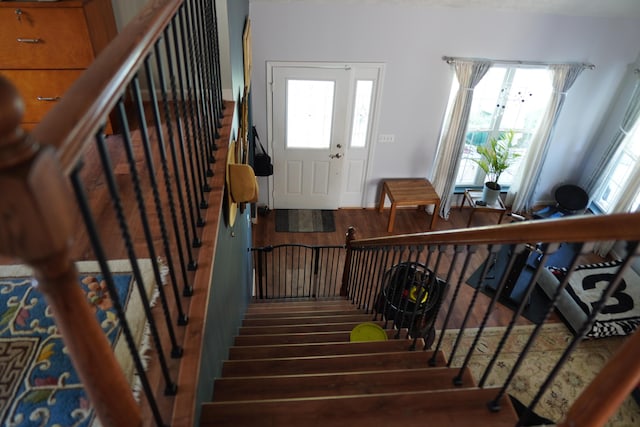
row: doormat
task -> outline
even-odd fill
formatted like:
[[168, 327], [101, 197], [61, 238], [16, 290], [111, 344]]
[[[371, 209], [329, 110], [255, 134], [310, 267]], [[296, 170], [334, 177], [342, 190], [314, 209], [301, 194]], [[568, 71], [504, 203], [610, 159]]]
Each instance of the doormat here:
[[276, 232], [336, 232], [334, 214], [332, 210], [317, 210], [291, 209], [287, 210], [279, 209], [275, 211], [276, 215]]
[[[499, 302], [511, 309], [516, 310], [523, 297], [535, 269], [536, 255], [532, 254], [523, 269], [509, 297], [500, 297]], [[479, 291], [489, 296], [493, 296], [498, 285], [498, 281], [502, 276], [507, 266], [509, 255], [509, 245], [504, 245], [498, 252], [495, 259], [488, 271], [483, 285]], [[541, 288], [536, 285], [532, 292], [529, 300], [522, 313], [523, 317], [536, 324], [543, 322], [550, 300]], [[562, 244], [558, 250], [547, 258], [546, 265], [551, 265], [563, 267], [568, 266], [574, 253], [574, 246], [570, 244]], [[482, 271], [484, 267], [484, 262], [469, 278], [466, 283], [476, 289]]]

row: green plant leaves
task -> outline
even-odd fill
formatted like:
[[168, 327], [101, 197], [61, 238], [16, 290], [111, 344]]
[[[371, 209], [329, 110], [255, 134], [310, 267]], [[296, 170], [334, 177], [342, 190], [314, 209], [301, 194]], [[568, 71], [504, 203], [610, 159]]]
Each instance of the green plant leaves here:
[[513, 151], [514, 146], [513, 141], [515, 134], [513, 130], [501, 133], [500, 139], [493, 137], [484, 145], [478, 146], [476, 150], [481, 157], [478, 159], [473, 159], [485, 173], [487, 182], [498, 182], [500, 176], [520, 154]]

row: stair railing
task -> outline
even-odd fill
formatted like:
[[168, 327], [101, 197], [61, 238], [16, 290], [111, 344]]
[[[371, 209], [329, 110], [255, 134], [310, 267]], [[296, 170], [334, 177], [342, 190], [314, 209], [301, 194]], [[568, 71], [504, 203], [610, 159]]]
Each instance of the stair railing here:
[[[225, 172], [223, 163], [215, 158], [226, 158], [233, 108], [223, 109], [215, 3], [195, 0], [152, 0], [116, 37], [29, 135], [19, 127], [24, 108], [14, 86], [0, 77], [0, 207], [0, 255], [17, 258], [33, 268], [38, 287], [47, 300], [74, 365], [103, 426], [169, 425], [192, 425], [197, 416], [198, 367], [202, 358], [204, 315], [209, 295]], [[136, 368], [144, 399], [140, 406], [87, 302], [74, 262], [83, 259], [97, 260]], [[154, 368], [146, 374], [142, 357], [132, 336], [108, 261], [114, 258], [127, 258], [138, 286], [152, 341]], [[161, 285], [167, 272], [167, 286], [157, 285], [158, 307], [153, 308], [140, 269], [140, 258], [149, 258], [155, 283]], [[105, 129], [116, 129], [116, 135], [106, 136]], [[219, 148], [216, 137], [227, 138]], [[178, 363], [183, 354], [189, 361], [185, 364]]]
[[[487, 380], [528, 304], [543, 270], [547, 268], [548, 260], [563, 247], [571, 247], [567, 271], [538, 323], [531, 332], [517, 360], [491, 402], [487, 402], [489, 410], [496, 411], [529, 351], [541, 332], [544, 321], [548, 319], [580, 261], [591, 255], [592, 243], [600, 241], [615, 241], [626, 248], [622, 262], [606, 285], [591, 313], [578, 329], [556, 364], [548, 375], [520, 418], [524, 424], [573, 351], [589, 332], [607, 300], [615, 291], [625, 272], [638, 257], [638, 241], [640, 237], [640, 214], [574, 216], [561, 219], [533, 221], [475, 228], [364, 239], [357, 239], [353, 230], [348, 231], [345, 271], [341, 292], [356, 305], [397, 330], [407, 328], [415, 344], [420, 337], [425, 339], [425, 349], [434, 347], [434, 355], [429, 364], [436, 365], [435, 353], [443, 349], [443, 341], [455, 313], [464, 313], [458, 333], [446, 355], [450, 368], [455, 358], [459, 373], [452, 379], [454, 386], [462, 385], [464, 369], [468, 367], [483, 333], [491, 322], [498, 302], [508, 303], [514, 311], [496, 348], [483, 350], [492, 355], [479, 380], [479, 387], [488, 387]], [[597, 384], [606, 382], [611, 389], [611, 401], [594, 399], [591, 391], [577, 406], [591, 405], [591, 414], [599, 419], [610, 414], [624, 394], [637, 382], [637, 375], [619, 386], [599, 377]], [[624, 376], [629, 371], [637, 373], [640, 362], [628, 354], [620, 356], [625, 365], [608, 366], [602, 376]], [[570, 412], [567, 422], [574, 419], [584, 420], [581, 409]], [[472, 343], [465, 349], [461, 347], [462, 336], [473, 334]], [[514, 290], [514, 279], [523, 274], [526, 282]], [[501, 271], [497, 266], [497, 258], [507, 256]], [[473, 291], [461, 292], [471, 284]], [[424, 299], [434, 301], [427, 307]], [[471, 271], [473, 265], [481, 265]]]

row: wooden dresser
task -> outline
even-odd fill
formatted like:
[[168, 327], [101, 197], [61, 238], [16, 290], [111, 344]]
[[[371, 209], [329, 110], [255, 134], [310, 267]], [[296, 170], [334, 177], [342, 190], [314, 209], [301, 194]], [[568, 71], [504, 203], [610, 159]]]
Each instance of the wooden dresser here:
[[112, 8], [111, 0], [62, 0], [45, 2], [17, 1], [0, 1], [0, 72], [17, 86], [24, 100], [26, 109], [23, 124], [24, 129], [32, 129], [47, 112], [64, 94], [66, 90], [74, 81], [90, 64], [100, 51], [115, 37], [117, 31]]

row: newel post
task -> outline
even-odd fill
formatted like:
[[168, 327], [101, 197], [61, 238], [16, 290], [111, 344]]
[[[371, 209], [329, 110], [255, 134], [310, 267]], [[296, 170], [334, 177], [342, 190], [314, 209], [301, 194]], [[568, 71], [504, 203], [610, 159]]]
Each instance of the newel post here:
[[67, 181], [59, 165], [55, 151], [52, 147], [41, 146], [21, 129], [20, 124], [24, 111], [24, 105], [15, 87], [7, 80], [0, 76], [0, 195], [0, 254], [19, 258], [33, 268], [38, 290], [44, 295], [75, 367], [100, 420], [104, 426], [141, 426], [140, 410], [133, 398], [132, 391], [123, 374], [78, 282], [78, 274], [69, 253], [69, 241], [73, 228], [73, 198]]
[[352, 250], [351, 242], [355, 239], [355, 228], [352, 226], [347, 229], [345, 246], [346, 248], [345, 261], [342, 279], [342, 283], [340, 291], [340, 296], [347, 296], [348, 294], [349, 276], [351, 268]]

